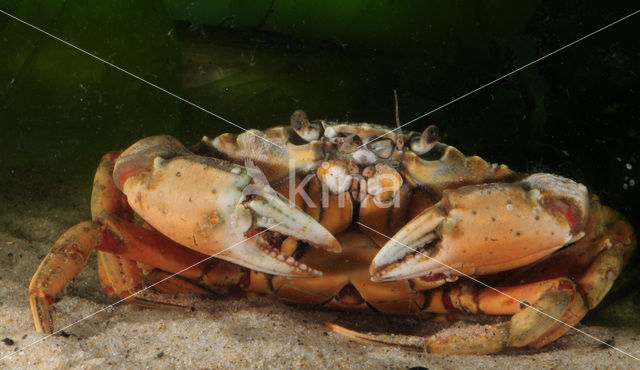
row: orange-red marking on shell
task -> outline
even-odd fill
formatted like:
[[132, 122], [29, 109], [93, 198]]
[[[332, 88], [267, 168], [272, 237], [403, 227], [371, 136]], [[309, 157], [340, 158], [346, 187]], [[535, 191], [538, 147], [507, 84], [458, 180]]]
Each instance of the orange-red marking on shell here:
[[219, 217], [216, 215], [210, 215], [209, 217], [209, 221], [211, 226], [215, 226], [219, 221]]
[[251, 228], [245, 232], [245, 236], [248, 238], [250, 238], [264, 230], [264, 228]]
[[123, 186], [127, 179], [137, 174], [141, 171], [141, 167], [131, 166], [123, 166], [118, 167], [118, 171], [114, 173], [114, 180], [118, 188], [122, 190]]
[[548, 203], [548, 207], [549, 206], [555, 210], [560, 213], [566, 218], [572, 231], [578, 222], [578, 218], [577, 211], [570, 205], [560, 200], [555, 200]]
[[569, 290], [574, 291], [574, 285], [567, 281], [563, 281], [565, 282], [560, 283], [558, 287], [559, 290]]

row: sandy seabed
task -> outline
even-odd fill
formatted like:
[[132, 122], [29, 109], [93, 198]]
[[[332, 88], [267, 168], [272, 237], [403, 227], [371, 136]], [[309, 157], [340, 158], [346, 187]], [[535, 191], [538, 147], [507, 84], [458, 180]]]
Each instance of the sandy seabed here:
[[[88, 201], [70, 189], [57, 189], [55, 196], [10, 195], [0, 194], [0, 341], [0, 367], [7, 368], [222, 368], [402, 368], [421, 366], [431, 369], [492, 367], [511, 368], [639, 368], [640, 362], [575, 331], [571, 331], [544, 349], [511, 349], [495, 355], [469, 356], [442, 355], [408, 351], [393, 347], [364, 345], [352, 342], [329, 331], [323, 322], [331, 321], [353, 329], [425, 335], [442, 329], [443, 325], [413, 318], [391, 317], [374, 314], [345, 313], [289, 306], [266, 298], [244, 299], [222, 298], [195, 302], [193, 311], [147, 309], [125, 304], [109, 307], [112, 302], [103, 294], [98, 282], [94, 254], [76, 281], [68, 287], [64, 296], [52, 309], [55, 327], [65, 329], [61, 334], [48, 337], [35, 332], [27, 298], [29, 280], [43, 257], [60, 234], [74, 224], [88, 218]], [[634, 329], [598, 327], [579, 325], [580, 330], [611, 344], [635, 357], [640, 357], [640, 332]], [[470, 324], [458, 323], [454, 328], [464, 328]]]

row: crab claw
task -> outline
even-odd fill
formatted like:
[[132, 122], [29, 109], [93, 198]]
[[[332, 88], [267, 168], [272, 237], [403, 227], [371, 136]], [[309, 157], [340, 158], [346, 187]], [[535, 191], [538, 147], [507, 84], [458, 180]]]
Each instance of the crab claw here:
[[317, 276], [322, 274], [280, 251], [280, 244], [288, 237], [334, 252], [341, 252], [341, 246], [334, 236], [320, 224], [266, 184], [256, 180], [254, 170], [213, 158], [197, 156], [186, 149], [174, 138], [167, 136], [157, 136], [141, 140], [122, 153], [115, 165], [113, 176], [117, 187], [125, 194], [131, 207], [147, 222], [160, 232], [176, 242], [205, 254], [226, 260], [264, 273], [292, 276]]
[[559, 176], [541, 173], [532, 175], [517, 183], [497, 183], [467, 186], [453, 190], [445, 191], [440, 202], [419, 214], [401, 229], [385, 244], [372, 261], [370, 271], [373, 281], [386, 281], [413, 278], [423, 276], [488, 274], [508, 270], [531, 263], [560, 248], [581, 238], [589, 212], [588, 192], [584, 186]]

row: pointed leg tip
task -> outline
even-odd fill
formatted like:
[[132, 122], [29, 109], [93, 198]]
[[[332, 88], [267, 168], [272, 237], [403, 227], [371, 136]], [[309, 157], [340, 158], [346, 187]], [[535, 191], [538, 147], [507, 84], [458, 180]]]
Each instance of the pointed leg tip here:
[[332, 330], [333, 330], [333, 329], [336, 325], [330, 322], [326, 321], [323, 323]]
[[323, 323], [332, 331], [338, 334], [348, 337], [355, 336], [356, 332], [350, 330], [339, 325], [327, 321]]
[[36, 332], [47, 334], [51, 334], [53, 330], [52, 320], [49, 309], [51, 300], [47, 299], [47, 297], [41, 293], [41, 295], [31, 295], [32, 293], [30, 291], [30, 304], [34, 321], [35, 328]]

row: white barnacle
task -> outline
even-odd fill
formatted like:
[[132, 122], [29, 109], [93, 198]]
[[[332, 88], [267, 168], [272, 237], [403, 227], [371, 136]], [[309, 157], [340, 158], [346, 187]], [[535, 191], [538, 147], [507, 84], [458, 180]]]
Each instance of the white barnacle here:
[[344, 166], [336, 165], [331, 165], [328, 170], [326, 176], [323, 176], [322, 180], [323, 180], [331, 192], [338, 194], [344, 192], [348, 190], [351, 184], [352, 177], [348, 174], [346, 169]]
[[337, 134], [334, 128], [333, 127], [329, 127], [325, 129], [324, 133], [325, 137], [330, 138], [332, 138], [336, 136]]
[[163, 158], [158, 156], [159, 157], [155, 157], [153, 163], [153, 168], [156, 169], [162, 168], [166, 164], [167, 160]]

